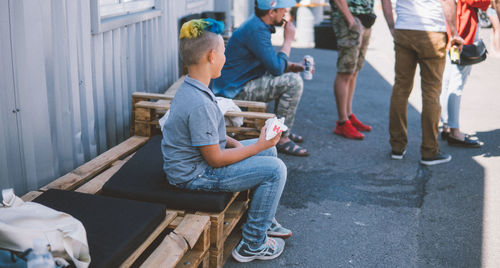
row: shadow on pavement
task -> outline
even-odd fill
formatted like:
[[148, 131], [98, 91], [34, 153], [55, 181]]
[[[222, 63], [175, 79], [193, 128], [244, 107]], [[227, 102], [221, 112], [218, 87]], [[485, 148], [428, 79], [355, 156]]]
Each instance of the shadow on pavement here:
[[[312, 154], [308, 157], [296, 157], [280, 154], [288, 169], [288, 178], [277, 215], [282, 224], [294, 230], [294, 236], [288, 240], [283, 256], [271, 261], [256, 261], [246, 264], [237, 264], [233, 259], [227, 262], [228, 267], [433, 267], [480, 267], [481, 248], [484, 169], [472, 159], [473, 151], [451, 150], [442, 144], [442, 148], [453, 155], [454, 161], [431, 168], [419, 165], [421, 136], [420, 129], [420, 113], [410, 105], [408, 112], [409, 143], [407, 156], [402, 160], [391, 160], [388, 129], [388, 113], [392, 87], [367, 61], [359, 74], [354, 101], [354, 112], [359, 119], [373, 127], [363, 141], [348, 140], [333, 134], [336, 117], [336, 107], [333, 95], [333, 82], [336, 71], [335, 65], [337, 55], [335, 51], [316, 49], [293, 49], [291, 61], [301, 61], [304, 55], [311, 55], [315, 58], [316, 70], [313, 80], [305, 81], [305, 88], [297, 113], [292, 132], [304, 136], [306, 140], [302, 145]], [[310, 211], [324, 204], [338, 204], [339, 208], [353, 205], [361, 208], [367, 219], [371, 219], [381, 225], [367, 233], [359, 231], [342, 209], [335, 209], [327, 221], [320, 218], [323, 211]], [[479, 137], [487, 143], [500, 133], [496, 131], [492, 133], [478, 133]], [[389, 237], [386, 229], [401, 229], [402, 238]], [[301, 211], [307, 211], [307, 215], [318, 215], [315, 219], [293, 217]], [[480, 151], [498, 156], [498, 149], [486, 147]], [[387, 214], [394, 218], [373, 219]], [[383, 227], [384, 221], [397, 224]], [[314, 245], [310, 241], [323, 241], [329, 241]], [[408, 226], [414, 226], [408, 232]]]

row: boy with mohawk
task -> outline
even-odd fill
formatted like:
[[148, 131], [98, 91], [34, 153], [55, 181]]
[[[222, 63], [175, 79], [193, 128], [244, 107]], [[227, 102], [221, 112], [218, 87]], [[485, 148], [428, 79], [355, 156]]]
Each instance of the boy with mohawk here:
[[190, 190], [236, 192], [254, 188], [254, 194], [248, 212], [248, 218], [243, 227], [242, 239], [231, 255], [239, 262], [247, 262], [257, 259], [263, 260], [274, 259], [282, 253], [285, 243], [283, 239], [291, 236], [292, 232], [278, 224], [274, 217], [286, 181], [287, 171], [286, 166], [277, 156], [275, 146], [281, 136], [280, 134], [270, 140], [265, 139], [264, 127], [259, 138], [240, 142], [227, 136], [225, 126], [224, 117], [217, 105], [216, 97], [208, 87], [210, 80], [218, 77], [225, 62], [223, 39], [220, 35], [223, 29], [223, 24], [211, 19], [187, 21], [181, 28], [180, 37], [180, 55], [189, 72], [171, 104], [170, 114], [163, 127], [162, 151], [164, 160], [164, 169], [169, 183], [177, 187]]

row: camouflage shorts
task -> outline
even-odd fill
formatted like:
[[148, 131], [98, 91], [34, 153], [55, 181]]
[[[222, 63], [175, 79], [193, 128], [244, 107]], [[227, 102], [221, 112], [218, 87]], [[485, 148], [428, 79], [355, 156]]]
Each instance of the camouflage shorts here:
[[[332, 15], [332, 20], [333, 28], [337, 42], [338, 51], [337, 68], [337, 72], [342, 73], [353, 73], [360, 70], [363, 66], [371, 32], [371, 28], [364, 28], [359, 22], [359, 29], [349, 29], [344, 19], [339, 15]], [[355, 19], [359, 21], [359, 19], [355, 17]]]
[[[246, 83], [238, 95], [236, 95], [234, 99], [266, 102], [275, 101], [274, 112], [278, 118], [285, 117], [285, 125], [289, 126], [289, 130], [292, 128], [297, 107], [300, 101], [303, 90], [303, 81], [299, 74], [289, 72], [278, 76], [274, 76], [268, 73], [260, 77]], [[288, 131], [282, 134], [286, 137], [290, 132]]]

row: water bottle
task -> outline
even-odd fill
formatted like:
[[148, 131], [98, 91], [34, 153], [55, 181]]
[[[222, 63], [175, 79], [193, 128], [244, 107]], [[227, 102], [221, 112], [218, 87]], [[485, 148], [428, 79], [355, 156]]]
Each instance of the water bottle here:
[[27, 267], [30, 268], [55, 268], [55, 263], [51, 254], [48, 250], [47, 244], [45, 240], [43, 239], [36, 239], [34, 242], [33, 250], [28, 256]]

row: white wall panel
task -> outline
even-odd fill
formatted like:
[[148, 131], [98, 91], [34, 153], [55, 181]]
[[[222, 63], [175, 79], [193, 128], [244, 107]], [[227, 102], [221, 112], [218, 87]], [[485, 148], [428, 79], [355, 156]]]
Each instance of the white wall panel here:
[[[91, 32], [90, 1], [58, 0], [0, 0], [0, 98], [0, 120], [2, 127], [0, 131], [0, 188], [15, 187], [18, 194], [35, 189], [66, 173], [129, 137], [131, 94], [136, 91], [163, 92], [178, 78], [178, 18], [188, 14], [213, 10], [215, 0], [198, 0], [201, 4], [194, 8], [188, 9], [185, 1], [157, 0], [157, 9], [163, 10], [161, 16], [94, 35]], [[21, 110], [17, 113], [11, 113], [16, 106]]]
[[18, 131], [16, 107], [17, 108], [14, 84], [14, 80], [12, 60], [12, 50], [10, 37], [11, 33], [10, 29], [9, 2], [2, 0], [0, 3], [0, 87], [0, 178], [0, 188], [14, 187], [17, 190], [21, 190], [26, 189], [26, 180], [19, 178], [24, 178], [22, 161]]

